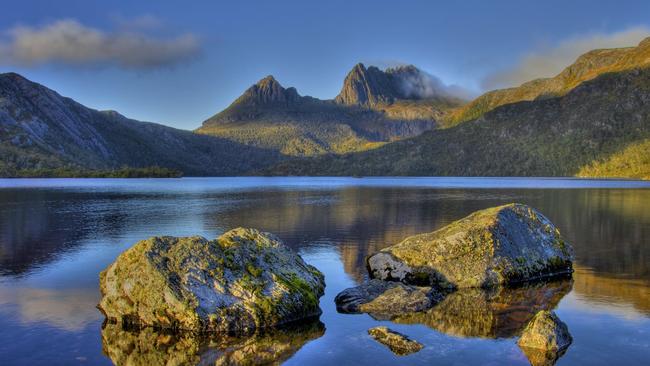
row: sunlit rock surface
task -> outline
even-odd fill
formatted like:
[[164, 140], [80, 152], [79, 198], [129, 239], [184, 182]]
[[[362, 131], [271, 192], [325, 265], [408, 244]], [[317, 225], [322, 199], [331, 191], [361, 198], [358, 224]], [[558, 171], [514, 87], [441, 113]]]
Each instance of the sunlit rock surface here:
[[543, 215], [533, 208], [520, 204], [510, 204], [478, 211], [435, 232], [412, 236], [398, 244], [384, 249], [368, 258], [367, 263], [371, 277], [386, 280], [395, 280], [413, 284], [463, 288], [468, 287], [488, 287], [505, 284], [511, 284], [572, 272], [573, 251], [570, 245], [563, 240], [557, 228]]
[[100, 274], [100, 287], [102, 298], [98, 306], [109, 320], [132, 325], [200, 331], [215, 331], [235, 333], [249, 332], [255, 329], [269, 327], [320, 314], [319, 299], [324, 293], [324, 276], [314, 267], [307, 264], [273, 235], [252, 229], [239, 228], [227, 232], [217, 239], [209, 241], [201, 237], [176, 238], [172, 237], [154, 237], [138, 243], [120, 255], [115, 262]]
[[541, 310], [550, 310], [556, 307], [560, 300], [572, 289], [572, 281], [568, 279], [564, 280], [515, 288], [499, 287], [488, 289], [473, 288], [461, 289], [448, 295], [438, 304], [427, 311], [410, 313], [393, 317], [390, 321], [403, 324], [423, 324], [448, 335], [464, 337], [497, 338], [508, 338], [519, 336], [530, 320]]
[[149, 365], [256, 365], [263, 364], [278, 365], [289, 358], [308, 342], [323, 336], [326, 327], [318, 320], [301, 322], [301, 324], [256, 333], [248, 337], [238, 338], [188, 332], [175, 332], [171, 333], [149, 327], [129, 330], [121, 325], [108, 323], [102, 328], [102, 345], [104, 354], [116, 365], [144, 366]]
[[561, 321], [553, 311], [544, 310], [537, 313], [524, 330], [518, 344], [522, 351], [527, 356], [532, 366], [549, 366], [554, 365], [559, 358], [566, 352], [573, 340], [565, 323]]
[[442, 300], [444, 295], [430, 287], [423, 287], [411, 286], [396, 282], [390, 282], [373, 279], [359, 286], [347, 289], [338, 294], [335, 299], [338, 311], [344, 313], [369, 313], [376, 317], [382, 317], [426, 310]]
[[544, 310], [537, 313], [533, 319], [528, 324], [523, 332], [518, 344], [521, 347], [532, 348], [556, 352], [564, 350], [572, 343], [572, 338], [565, 323], [561, 321], [553, 311]]
[[423, 345], [416, 341], [411, 339], [400, 333], [392, 330], [384, 326], [378, 326], [380, 327], [375, 327], [368, 330], [368, 334], [376, 340], [389, 348], [394, 353], [401, 356], [420, 351], [423, 347]]

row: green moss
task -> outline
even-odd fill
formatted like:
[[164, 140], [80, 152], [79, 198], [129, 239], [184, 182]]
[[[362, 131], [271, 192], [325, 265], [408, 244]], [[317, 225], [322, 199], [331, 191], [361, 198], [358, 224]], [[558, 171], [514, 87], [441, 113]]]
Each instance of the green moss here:
[[247, 263], [246, 265], [246, 269], [250, 275], [251, 274], [254, 277], [258, 277], [262, 274], [263, 270], [260, 268], [255, 267], [252, 263]]

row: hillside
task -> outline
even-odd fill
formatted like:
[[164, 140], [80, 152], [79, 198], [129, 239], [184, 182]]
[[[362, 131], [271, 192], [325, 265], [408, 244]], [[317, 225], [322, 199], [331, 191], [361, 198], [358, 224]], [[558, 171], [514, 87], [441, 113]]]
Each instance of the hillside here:
[[462, 122], [474, 119], [495, 108], [506, 104], [564, 95], [584, 81], [590, 80], [604, 73], [623, 71], [650, 65], [650, 38], [646, 38], [636, 47], [594, 50], [582, 55], [572, 64], [555, 77], [538, 79], [527, 82], [518, 87], [491, 91], [486, 93], [467, 104], [448, 113], [440, 123], [444, 126], [452, 126]]
[[601, 160], [593, 162], [587, 166], [581, 168], [577, 175], [580, 177], [605, 177], [628, 178], [641, 179], [650, 180], [650, 139], [646, 139], [639, 142], [635, 142], [618, 152]]
[[[358, 176], [379, 175], [466, 176], [574, 176], [593, 163], [613, 159], [623, 153], [630, 160], [629, 151], [634, 155], [647, 156], [644, 146], [632, 147], [650, 138], [650, 68], [642, 68], [614, 73], [603, 74], [576, 87], [563, 96], [543, 98], [501, 106], [474, 120], [446, 129], [431, 131], [417, 137], [393, 143], [368, 152], [311, 159], [298, 159], [281, 163], [265, 172], [276, 175], [353, 175]], [[630, 176], [629, 170], [617, 175]]]
[[10, 176], [23, 169], [53, 169], [63, 167], [89, 169], [110, 169], [124, 166], [137, 167], [159, 166], [179, 170], [188, 175], [223, 175], [240, 174], [253, 169], [258, 169], [280, 158], [276, 153], [238, 144], [227, 140], [201, 135], [156, 124], [131, 120], [113, 111], [99, 111], [88, 108], [41, 85], [30, 81], [15, 73], [0, 74], [0, 176]]
[[270, 75], [248, 89], [225, 110], [206, 120], [196, 132], [220, 137], [248, 145], [278, 151], [285, 155], [298, 156], [311, 156], [329, 153], [343, 153], [368, 150], [392, 141], [415, 136], [436, 127], [436, 120], [442, 117], [443, 111], [459, 106], [462, 102], [458, 98], [442, 95], [434, 95], [424, 99], [400, 89], [397, 81], [420, 72], [414, 67], [390, 69], [385, 72], [375, 67], [366, 68], [360, 63], [346, 77], [341, 93], [333, 100], [323, 100], [299, 95], [295, 88], [285, 88]]

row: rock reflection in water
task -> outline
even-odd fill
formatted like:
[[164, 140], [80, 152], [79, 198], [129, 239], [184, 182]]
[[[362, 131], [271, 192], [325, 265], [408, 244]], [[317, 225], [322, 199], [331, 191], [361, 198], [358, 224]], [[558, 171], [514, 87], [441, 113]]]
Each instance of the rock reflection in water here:
[[102, 340], [103, 352], [117, 365], [235, 365], [280, 364], [289, 358], [308, 342], [322, 336], [326, 330], [322, 322], [316, 320], [306, 322], [239, 338], [219, 336], [215, 335], [209, 336], [190, 333], [169, 333], [152, 328], [134, 329], [126, 329], [118, 324], [106, 323], [102, 328]]
[[559, 352], [550, 351], [546, 351], [534, 348], [524, 347], [520, 347], [520, 348], [532, 366], [551, 366], [555, 365], [559, 358], [563, 356], [566, 351], [566, 349]]
[[402, 315], [392, 318], [392, 322], [407, 324], [424, 324], [432, 328], [449, 335], [464, 337], [499, 338], [509, 338], [518, 336], [527, 324], [539, 310], [550, 310], [556, 307], [560, 300], [571, 290], [573, 281], [569, 278], [550, 282], [523, 286], [514, 288], [504, 287], [489, 289], [461, 289], [450, 294], [437, 305], [427, 311]]

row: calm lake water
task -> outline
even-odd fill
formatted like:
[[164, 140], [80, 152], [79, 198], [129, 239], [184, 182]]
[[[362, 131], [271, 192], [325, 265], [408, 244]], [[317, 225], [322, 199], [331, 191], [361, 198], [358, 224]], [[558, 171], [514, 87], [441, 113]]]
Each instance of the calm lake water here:
[[[294, 365], [388, 365], [392, 364], [481, 365], [529, 365], [528, 357], [516, 346], [517, 337], [533, 312], [542, 308], [553, 309], [567, 325], [575, 341], [556, 364], [561, 365], [648, 365], [650, 361], [650, 184], [636, 181], [539, 179], [393, 178], [191, 178], [118, 180], [106, 179], [0, 180], [0, 364], [5, 365], [92, 365], [116, 362], [139, 364], [203, 364], [272, 361]], [[156, 235], [188, 236], [197, 234], [210, 238], [237, 226], [253, 227], [273, 232], [325, 274], [327, 288], [320, 302], [323, 313], [319, 320], [270, 334], [231, 342], [166, 336], [152, 331], [128, 332], [109, 326], [102, 328], [103, 317], [95, 307], [99, 300], [98, 275], [118, 254], [139, 240]], [[556, 224], [576, 251], [574, 279], [515, 289], [490, 291], [458, 291], [428, 312], [389, 321], [377, 321], [367, 315], [337, 314], [333, 299], [338, 292], [365, 279], [364, 257], [413, 234], [435, 230], [476, 210], [511, 202], [521, 202], [538, 208]], [[367, 336], [367, 328], [384, 324], [423, 343], [423, 351], [399, 358]]]

